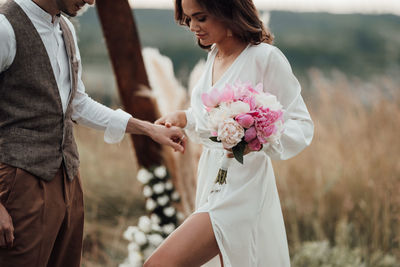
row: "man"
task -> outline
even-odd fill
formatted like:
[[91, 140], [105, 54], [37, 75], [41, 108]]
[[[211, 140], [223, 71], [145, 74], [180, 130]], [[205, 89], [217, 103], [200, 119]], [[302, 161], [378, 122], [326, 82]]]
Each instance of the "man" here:
[[60, 15], [61, 11], [73, 17], [86, 4], [93, 4], [94, 0], [8, 0], [0, 9], [0, 267], [23, 266], [30, 267], [55, 266], [80, 267], [83, 229], [83, 205], [81, 184], [78, 170], [79, 160], [72, 130], [74, 121], [87, 126], [105, 131], [104, 140], [109, 143], [115, 143], [121, 140], [125, 132], [133, 134], [146, 134], [159, 143], [172, 146], [176, 150], [183, 151], [183, 134], [179, 128], [168, 128], [135, 119], [121, 110], [112, 110], [94, 101], [88, 97], [81, 79], [81, 70], [80, 56], [73, 26], [66, 18]]

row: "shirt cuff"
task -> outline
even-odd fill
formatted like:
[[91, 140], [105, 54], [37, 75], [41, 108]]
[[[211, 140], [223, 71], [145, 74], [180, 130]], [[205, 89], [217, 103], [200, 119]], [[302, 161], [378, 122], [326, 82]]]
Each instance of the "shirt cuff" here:
[[120, 109], [116, 109], [118, 110], [115, 110], [113, 115], [110, 117], [109, 122], [105, 131], [104, 136], [104, 141], [107, 143], [112, 144], [119, 143], [123, 138], [126, 131], [126, 128], [129, 120], [132, 116], [124, 111]]

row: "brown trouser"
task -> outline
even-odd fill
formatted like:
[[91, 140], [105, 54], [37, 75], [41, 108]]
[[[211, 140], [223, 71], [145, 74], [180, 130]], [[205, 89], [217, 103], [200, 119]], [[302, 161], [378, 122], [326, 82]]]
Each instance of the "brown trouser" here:
[[14, 242], [12, 248], [0, 248], [0, 267], [7, 267], [76, 267], [80, 266], [83, 233], [83, 197], [80, 179], [79, 175], [71, 181], [67, 178], [64, 168], [61, 167], [53, 180], [49, 182], [40, 179], [23, 170], [0, 163], [0, 200], [11, 216], [14, 227]]

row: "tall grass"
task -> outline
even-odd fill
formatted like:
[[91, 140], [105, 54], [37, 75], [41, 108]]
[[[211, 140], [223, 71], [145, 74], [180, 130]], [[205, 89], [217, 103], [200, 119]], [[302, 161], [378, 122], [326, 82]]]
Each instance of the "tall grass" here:
[[[327, 242], [331, 246], [341, 248], [332, 252], [334, 256], [349, 250], [348, 257], [353, 257], [355, 251], [373, 267], [373, 258], [388, 254], [394, 255], [400, 261], [400, 107], [400, 83], [398, 78], [379, 77], [368, 83], [354, 79], [350, 80], [340, 73], [334, 72], [328, 77], [315, 70], [310, 72], [310, 86], [303, 95], [315, 124], [315, 136], [311, 146], [295, 158], [274, 164], [292, 257], [303, 253], [305, 241], [321, 241], [325, 249]], [[86, 216], [84, 266], [116, 266], [126, 255], [126, 244], [122, 239], [122, 233], [126, 226], [135, 224], [138, 216], [144, 213], [140, 186], [135, 177], [137, 169], [129, 138], [125, 138], [121, 145], [106, 145], [102, 139], [102, 133], [77, 126], [76, 134], [81, 156], [81, 172], [85, 186]]]
[[400, 240], [400, 142], [399, 138], [400, 128], [400, 85], [392, 79], [381, 77], [372, 84], [363, 83], [359, 81], [350, 81], [341, 73], [334, 73], [331, 79], [327, 79], [316, 70], [311, 73], [311, 94], [307, 102], [315, 125], [315, 135], [312, 145], [300, 155], [286, 162], [275, 162], [277, 179], [287, 230], [289, 242], [293, 252], [300, 247], [302, 242], [310, 240], [329, 240], [332, 245], [346, 246], [350, 248], [361, 247], [366, 256], [375, 251], [382, 251], [400, 256], [399, 244]]

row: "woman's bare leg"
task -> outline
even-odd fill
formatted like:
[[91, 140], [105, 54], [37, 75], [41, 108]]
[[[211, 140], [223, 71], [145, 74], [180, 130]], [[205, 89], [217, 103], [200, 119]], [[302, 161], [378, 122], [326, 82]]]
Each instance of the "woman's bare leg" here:
[[214, 234], [210, 218], [208, 213], [198, 213], [191, 216], [176, 230], [169, 236], [144, 264], [144, 267], [196, 267], [200, 266], [219, 254], [219, 249]]

